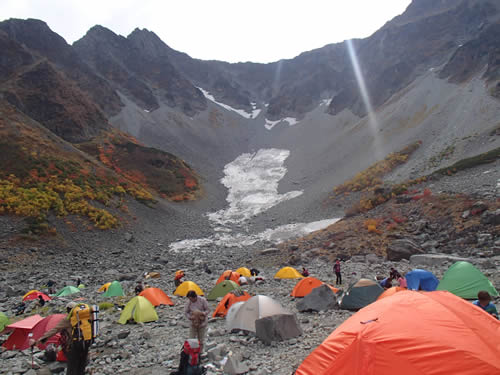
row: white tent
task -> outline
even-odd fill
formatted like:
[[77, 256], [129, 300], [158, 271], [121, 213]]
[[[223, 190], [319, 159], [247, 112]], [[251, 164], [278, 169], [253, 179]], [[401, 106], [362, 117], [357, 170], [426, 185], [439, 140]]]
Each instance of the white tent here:
[[226, 317], [226, 325], [228, 330], [237, 329], [256, 332], [255, 321], [261, 318], [281, 314], [290, 314], [290, 312], [284, 308], [276, 301], [269, 297], [262, 295], [257, 295], [244, 302], [240, 302], [233, 304], [230, 308]]

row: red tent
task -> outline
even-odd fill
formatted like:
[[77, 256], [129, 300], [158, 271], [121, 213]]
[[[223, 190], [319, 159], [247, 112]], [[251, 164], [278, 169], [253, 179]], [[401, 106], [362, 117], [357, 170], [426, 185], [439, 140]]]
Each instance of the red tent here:
[[[2, 345], [9, 350], [24, 350], [29, 348], [29, 339], [38, 340], [46, 332], [55, 327], [59, 321], [67, 316], [66, 314], [54, 314], [44, 318], [39, 315], [35, 315], [7, 326], [6, 329], [13, 330], [6, 342]], [[45, 344], [40, 344], [38, 348], [43, 349], [50, 343], [58, 343], [59, 335], [58, 333], [47, 340]]]
[[40, 315], [36, 314], [22, 320], [9, 325], [6, 328], [6, 330], [13, 330], [8, 339], [3, 343], [3, 347], [9, 350], [23, 350], [29, 348], [29, 339], [33, 337], [28, 336], [37, 323], [44, 319]]
[[[53, 314], [48, 316], [35, 325], [36, 326], [32, 329], [33, 339], [38, 340], [42, 336], [48, 331], [55, 327], [61, 320], [67, 317], [67, 314]], [[51, 343], [58, 343], [60, 337], [59, 333], [47, 339], [45, 343], [38, 346], [41, 349], [45, 349], [46, 346]]]
[[23, 299], [23, 301], [28, 300], [34, 300], [39, 298], [41, 295], [44, 301], [48, 301], [52, 299], [47, 295], [39, 291], [32, 291], [30, 294], [26, 295]]
[[500, 374], [500, 321], [479, 309], [472, 304], [448, 292], [437, 291], [433, 292], [400, 291], [389, 298], [381, 299], [365, 307], [345, 321], [319, 346], [304, 360], [295, 373], [297, 375], [384, 375], [395, 373], [410, 375], [439, 375], [446, 374], [479, 375]]

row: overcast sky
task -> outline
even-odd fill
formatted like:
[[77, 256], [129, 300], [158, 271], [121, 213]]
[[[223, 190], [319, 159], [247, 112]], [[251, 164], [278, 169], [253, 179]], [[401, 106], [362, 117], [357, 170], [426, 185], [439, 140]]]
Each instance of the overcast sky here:
[[84, 36], [87, 30], [98, 23], [118, 34], [126, 36], [137, 27], [153, 31], [170, 47], [201, 59], [214, 59], [232, 62], [246, 61], [261, 62], [270, 62], [285, 58], [292, 58], [303, 52], [347, 39], [367, 37], [395, 16], [401, 14], [409, 4], [411, 0], [256, 0], [250, 1], [232, 0], [46, 0], [1, 0], [0, 11], [0, 20], [11, 18], [36, 18], [44, 21], [70, 44]]

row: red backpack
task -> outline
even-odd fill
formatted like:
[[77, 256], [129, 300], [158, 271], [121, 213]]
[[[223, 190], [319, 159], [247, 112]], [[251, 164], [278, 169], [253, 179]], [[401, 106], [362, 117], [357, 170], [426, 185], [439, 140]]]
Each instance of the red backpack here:
[[199, 341], [196, 339], [187, 339], [184, 343], [183, 347], [183, 351], [188, 357], [188, 364], [192, 366], [198, 365], [199, 361], [200, 348]]

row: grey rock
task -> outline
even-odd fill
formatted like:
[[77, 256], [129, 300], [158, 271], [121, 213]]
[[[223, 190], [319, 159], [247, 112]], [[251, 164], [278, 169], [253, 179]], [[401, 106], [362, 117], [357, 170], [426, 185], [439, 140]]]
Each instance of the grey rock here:
[[236, 356], [230, 356], [224, 366], [224, 374], [232, 375], [243, 374], [249, 371], [249, 368], [245, 363], [241, 362], [241, 358], [236, 358]]
[[396, 239], [388, 246], [387, 251], [387, 259], [390, 261], [398, 261], [402, 259], [409, 259], [411, 255], [424, 253], [423, 249], [416, 244], [412, 241], [408, 239]]
[[299, 301], [297, 303], [297, 308], [299, 312], [310, 311], [320, 311], [333, 309], [337, 307], [337, 300], [335, 294], [330, 287], [325, 284], [315, 288], [307, 295]]
[[276, 254], [280, 252], [281, 251], [277, 248], [271, 247], [273, 248], [267, 248], [260, 251], [260, 254], [263, 255], [269, 255]]
[[301, 335], [302, 331], [297, 321], [295, 314], [280, 314], [262, 318], [255, 321], [256, 331], [256, 336], [267, 344], [269, 344], [274, 341], [282, 341]]
[[489, 211], [484, 212], [481, 216], [481, 224], [488, 225], [499, 225], [500, 223], [500, 209], [497, 209], [497, 210], [493, 212]]

